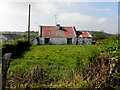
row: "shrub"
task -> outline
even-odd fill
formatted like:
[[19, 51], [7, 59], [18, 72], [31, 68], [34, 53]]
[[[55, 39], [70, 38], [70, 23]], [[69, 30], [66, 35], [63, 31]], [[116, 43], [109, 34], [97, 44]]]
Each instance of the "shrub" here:
[[15, 58], [22, 54], [25, 50], [27, 50], [29, 46], [31, 46], [28, 42], [27, 40], [15, 40], [17, 41], [7, 43], [3, 43], [2, 46], [2, 55], [4, 55], [6, 53], [12, 53], [12, 58]]

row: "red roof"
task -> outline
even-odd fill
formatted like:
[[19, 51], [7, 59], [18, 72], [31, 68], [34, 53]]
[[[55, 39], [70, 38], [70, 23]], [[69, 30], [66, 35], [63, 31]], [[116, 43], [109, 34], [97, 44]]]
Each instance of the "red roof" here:
[[63, 26], [59, 28], [61, 29], [59, 29], [55, 26], [41, 26], [41, 35], [39, 36], [44, 37], [76, 37], [76, 32], [74, 27], [63, 27]]
[[76, 31], [80, 33], [78, 36], [79, 37], [84, 37], [82, 38], [88, 37], [92, 37], [92, 36], [89, 32], [85, 31]]

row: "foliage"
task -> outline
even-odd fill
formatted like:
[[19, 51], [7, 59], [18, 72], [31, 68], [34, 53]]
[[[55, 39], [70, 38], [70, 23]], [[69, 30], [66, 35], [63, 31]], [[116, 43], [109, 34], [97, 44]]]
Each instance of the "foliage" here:
[[102, 39], [97, 41], [102, 42], [102, 49], [100, 45], [101, 52], [102, 51], [106, 52], [113, 51], [119, 51], [120, 43], [119, 45], [120, 36], [118, 35], [114, 35], [110, 37], [106, 38], [108, 39]]
[[[37, 37], [37, 36], [36, 32], [35, 34], [31, 34], [30, 37], [31, 40]], [[24, 35], [19, 35], [25, 38], [26, 39], [28, 39], [28, 35], [26, 34], [22, 34]]]
[[27, 49], [30, 45], [27, 40], [15, 40], [17, 41], [6, 43], [2, 43], [2, 55], [4, 55], [6, 53], [12, 53], [12, 58], [16, 58], [17, 57], [21, 54], [26, 50], [27, 50]]
[[[36, 31], [31, 31], [30, 34], [30, 38], [31, 40], [37, 37], [38, 36], [38, 32], [37, 31], [35, 32]], [[20, 33], [15, 33], [18, 35], [22, 37], [24, 37], [24, 39], [28, 39], [28, 31]]]
[[107, 33], [106, 33], [103, 31], [97, 31], [99, 32], [95, 31], [90, 31], [90, 32], [92, 35], [94, 40], [106, 39], [107, 38], [110, 36], [112, 35]]

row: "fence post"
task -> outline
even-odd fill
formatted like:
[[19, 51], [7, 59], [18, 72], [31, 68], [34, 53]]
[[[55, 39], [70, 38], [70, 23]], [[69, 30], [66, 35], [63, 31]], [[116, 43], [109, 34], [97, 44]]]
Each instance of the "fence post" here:
[[10, 60], [11, 53], [5, 53], [2, 60], [2, 89], [4, 90], [6, 87], [6, 83], [7, 75], [7, 71], [10, 63], [9, 58]]

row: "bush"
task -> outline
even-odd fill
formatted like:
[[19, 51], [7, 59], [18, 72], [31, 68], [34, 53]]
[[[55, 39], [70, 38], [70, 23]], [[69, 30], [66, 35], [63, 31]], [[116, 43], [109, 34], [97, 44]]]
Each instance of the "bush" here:
[[25, 50], [27, 50], [29, 46], [31, 46], [27, 40], [15, 40], [17, 41], [7, 43], [3, 43], [2, 46], [2, 55], [4, 55], [6, 53], [12, 53], [12, 54], [11, 58], [15, 58], [22, 54]]

